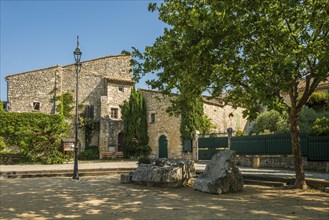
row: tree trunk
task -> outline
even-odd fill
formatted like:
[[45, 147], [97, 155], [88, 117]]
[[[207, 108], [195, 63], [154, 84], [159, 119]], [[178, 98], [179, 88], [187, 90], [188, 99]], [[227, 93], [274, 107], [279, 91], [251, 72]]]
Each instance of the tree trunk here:
[[294, 187], [300, 189], [307, 189], [307, 183], [306, 185], [305, 175], [302, 162], [302, 157], [300, 143], [300, 139], [299, 120], [299, 113], [297, 109], [295, 108], [291, 108], [289, 113], [290, 125], [291, 139], [293, 156], [294, 158], [294, 164], [296, 179]]

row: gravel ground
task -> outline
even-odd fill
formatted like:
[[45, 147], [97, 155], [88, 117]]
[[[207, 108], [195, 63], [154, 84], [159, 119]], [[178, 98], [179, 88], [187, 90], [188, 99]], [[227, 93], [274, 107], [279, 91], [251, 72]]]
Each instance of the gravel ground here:
[[242, 192], [233, 194], [215, 195], [199, 192], [190, 187], [176, 189], [164, 188], [157, 188], [128, 184], [120, 184], [119, 175], [102, 177], [87, 177], [77, 181], [70, 178], [42, 178], [20, 179], [0, 179], [1, 190], [0, 219], [284, 219], [329, 219], [329, 194], [314, 190], [303, 191], [288, 189], [246, 185]]

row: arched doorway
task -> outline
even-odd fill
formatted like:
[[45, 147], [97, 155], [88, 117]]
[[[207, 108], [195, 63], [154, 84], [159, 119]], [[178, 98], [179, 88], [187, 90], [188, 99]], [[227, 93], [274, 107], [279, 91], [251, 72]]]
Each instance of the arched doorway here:
[[167, 137], [165, 135], [161, 135], [163, 136], [160, 136], [159, 141], [159, 158], [168, 158], [168, 144]]
[[123, 139], [124, 137], [123, 132], [120, 132], [118, 135], [118, 152], [122, 152], [124, 150], [123, 147], [124, 149], [123, 143]]

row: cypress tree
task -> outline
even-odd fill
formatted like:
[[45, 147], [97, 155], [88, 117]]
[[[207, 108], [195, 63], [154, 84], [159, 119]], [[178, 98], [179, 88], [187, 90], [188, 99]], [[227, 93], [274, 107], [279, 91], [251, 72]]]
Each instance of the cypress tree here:
[[131, 91], [131, 95], [129, 101], [126, 101], [120, 106], [122, 110], [122, 116], [124, 124], [124, 138], [123, 143], [124, 147], [124, 151], [127, 156], [136, 156], [138, 157], [143, 156], [147, 156], [151, 152], [151, 148], [148, 146], [148, 142], [149, 138], [148, 137], [147, 114], [146, 103], [142, 95], [142, 91], [136, 91], [134, 86]]

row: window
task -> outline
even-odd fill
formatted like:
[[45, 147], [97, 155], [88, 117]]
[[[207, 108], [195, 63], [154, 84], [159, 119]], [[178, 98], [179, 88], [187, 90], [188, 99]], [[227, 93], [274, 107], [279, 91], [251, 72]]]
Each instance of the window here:
[[40, 102], [33, 102], [33, 111], [40, 111]]
[[121, 92], [124, 92], [124, 86], [118, 86], [118, 90]]
[[111, 108], [111, 118], [114, 119], [118, 119], [118, 108]]
[[156, 119], [155, 113], [151, 113], [150, 117], [150, 121], [151, 123], [155, 123]]

